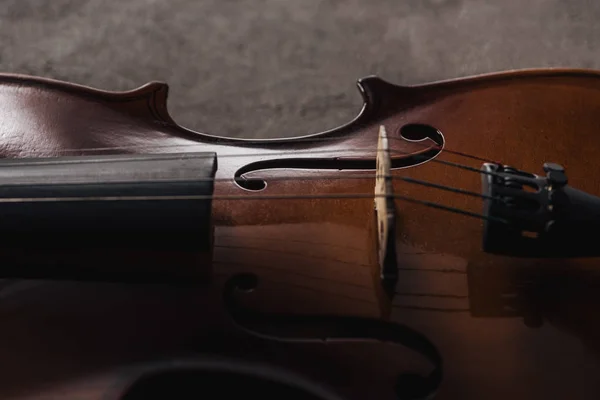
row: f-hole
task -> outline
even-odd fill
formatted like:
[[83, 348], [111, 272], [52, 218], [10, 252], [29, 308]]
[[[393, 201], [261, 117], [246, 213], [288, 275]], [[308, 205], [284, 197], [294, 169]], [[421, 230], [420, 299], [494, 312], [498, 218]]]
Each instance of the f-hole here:
[[443, 146], [444, 140], [442, 133], [437, 129], [429, 125], [425, 124], [414, 123], [402, 126], [399, 131], [400, 136], [406, 140], [411, 141], [420, 141], [424, 140], [428, 138], [435, 142], [439, 146]]
[[264, 190], [267, 186], [267, 182], [261, 179], [247, 179], [240, 175], [235, 177], [235, 181], [238, 186], [249, 191], [260, 191]]
[[[244, 166], [237, 170], [234, 175], [234, 181], [242, 189], [255, 192], [263, 190], [267, 187], [267, 182], [259, 178], [246, 178], [245, 174], [261, 170], [290, 168], [290, 169], [339, 170], [343, 169], [362, 170], [375, 170], [376, 166], [375, 159], [362, 159], [346, 160], [336, 157], [330, 158], [289, 158], [258, 161]], [[392, 158], [392, 169], [407, 167], [420, 164], [434, 158], [440, 153], [445, 141], [442, 133], [434, 127], [426, 124], [412, 123], [401, 127], [395, 132], [406, 141], [419, 142], [428, 139], [432, 140], [437, 146], [415, 156], [397, 157]]]

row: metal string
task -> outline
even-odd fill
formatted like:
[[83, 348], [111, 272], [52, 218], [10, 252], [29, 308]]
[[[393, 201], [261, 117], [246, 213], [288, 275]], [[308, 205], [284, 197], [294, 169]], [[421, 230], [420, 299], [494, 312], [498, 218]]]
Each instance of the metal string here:
[[342, 193], [338, 194], [312, 195], [262, 195], [258, 196], [240, 195], [187, 195], [165, 196], [101, 196], [79, 197], [40, 197], [18, 198], [0, 198], [0, 204], [5, 203], [30, 203], [53, 202], [85, 202], [108, 201], [147, 201], [202, 200], [225, 200], [229, 201], [234, 200], [286, 200], [309, 199], [370, 199], [382, 197], [397, 199], [416, 204], [457, 214], [486, 220], [504, 224], [509, 224], [506, 220], [469, 211], [428, 201], [415, 199], [410, 197], [396, 194], [392, 195], [387, 195], [352, 193]]
[[[376, 198], [377, 194], [327, 194], [325, 195], [235, 195], [185, 196], [119, 196], [97, 197], [69, 197], [23, 198], [8, 198], [0, 199], [0, 203], [64, 201], [107, 201], [152, 200], [223, 200], [308, 199], [322, 198], [337, 199]], [[501, 199], [461, 189], [408, 177], [392, 176], [391, 178], [397, 180], [474, 197], [497, 201]], [[436, 203], [415, 199], [406, 196], [392, 195], [393, 198], [455, 213], [473, 217], [496, 221], [502, 223], [506, 223], [506, 221]], [[349, 175], [343, 176], [335, 175], [327, 176], [322, 175], [299, 178], [303, 180], [344, 179], [362, 179], [369, 178], [369, 175]], [[479, 169], [464, 165], [434, 158], [429, 160], [480, 174], [485, 172]], [[482, 158], [463, 153], [446, 150], [446, 152], [481, 161], [489, 161]], [[425, 294], [395, 293], [402, 296], [428, 296]], [[269, 180], [289, 180], [289, 177], [280, 176], [269, 178]], [[218, 157], [232, 157], [243, 156], [243, 154], [222, 154]], [[231, 181], [231, 178], [209, 178], [215, 181]], [[313, 154], [321, 152], [328, 153], [333, 150], [322, 151], [318, 150], [313, 150], [307, 152]], [[419, 307], [409, 306], [394, 306], [394, 308], [407, 308], [416, 309]], [[48, 162], [45, 160], [30, 162], [38, 165]], [[402, 153], [398, 150], [388, 151], [388, 153]], [[281, 153], [263, 153], [267, 155], [277, 155]], [[420, 154], [410, 154], [414, 157], [420, 158]], [[103, 148], [109, 150], [114, 150], [119, 148]], [[429, 158], [423, 155], [424, 160]], [[378, 196], [390, 197], [390, 196], [380, 195]], [[451, 311], [440, 309], [439, 311]], [[90, 151], [95, 149], [86, 149]], [[298, 151], [293, 154], [302, 152]], [[498, 175], [493, 173], [487, 174]]]
[[[364, 154], [364, 150], [372, 152], [369, 156], [375, 155], [381, 152], [392, 155], [406, 155], [429, 162], [437, 163], [489, 175], [502, 176], [496, 173], [483, 171], [479, 169], [462, 164], [433, 158], [424, 154], [414, 154], [414, 153], [397, 149], [389, 150], [384, 150], [359, 148], [355, 149], [344, 150], [344, 154], [353, 153]], [[217, 158], [254, 157], [262, 157], [273, 156], [307, 154], [311, 155], [332, 153], [336, 155], [334, 159], [344, 159], [344, 156], [339, 156], [340, 149], [330, 149], [328, 150], [296, 150], [292, 153], [278, 152], [242, 153], [218, 153]], [[50, 158], [41, 158], [39, 159], [32, 159], [27, 162], [20, 162], [20, 166], [38, 165], [67, 164], [79, 164], [80, 160], [57, 160]], [[463, 153], [450, 151], [439, 146], [426, 146], [425, 149], [437, 149], [449, 153], [457, 154], [461, 156], [478, 160], [498, 164], [498, 163]], [[128, 161], [137, 161], [137, 158], [133, 157], [131, 159], [121, 158], [119, 162]], [[102, 163], [107, 161], [101, 160], [89, 160], [88, 163]], [[167, 147], [189, 147], [197, 145], [181, 145], [177, 146], [169, 145]], [[0, 168], [4, 166], [10, 167], [10, 164], [4, 165], [0, 162]], [[328, 179], [340, 179], [339, 175]], [[302, 161], [311, 161], [311, 159], [299, 159]], [[85, 152], [91, 149], [81, 150], [77, 151]], [[104, 149], [118, 149], [118, 147]], [[277, 167], [272, 167], [268, 169], [277, 169]], [[203, 144], [198, 144], [198, 146], [206, 146]], [[294, 169], [307, 169], [299, 167]], [[289, 160], [289, 157], [284, 160]]]
[[[379, 196], [372, 194], [327, 194], [325, 195], [263, 195], [217, 196], [128, 196], [69, 198], [52, 197], [40, 198], [0, 199], [0, 203], [5, 202], [71, 201], [108, 201], [149, 200], [195, 200], [210, 199], [219, 200], [300, 199], [332, 199], [375, 198]], [[408, 177], [398, 176], [392, 176], [391, 179], [479, 198], [497, 201], [501, 199], [461, 189]], [[502, 223], [507, 222], [497, 218], [492, 218], [456, 208], [394, 194], [393, 198], [469, 216], [491, 220]], [[398, 150], [390, 150], [385, 152], [409, 155], [416, 158], [420, 157], [427, 161], [438, 163], [473, 172], [497, 176], [502, 175], [461, 164], [430, 157], [426, 155], [415, 154]], [[73, 152], [107, 151], [145, 148], [149, 149], [158, 148], [176, 148], [196, 146], [207, 146], [199, 142], [197, 145], [171, 145], [125, 146], [83, 149], [63, 149], [58, 151], [66, 153]], [[349, 179], [364, 179], [372, 177], [366, 174], [340, 176], [336, 175], [324, 175], [292, 178], [283, 176], [269, 177], [269, 181], [283, 181], [293, 179], [306, 180]], [[391, 305], [395, 309], [405, 309], [446, 312], [468, 312], [468, 309], [454, 309], [400, 305]], [[422, 145], [427, 149], [438, 149], [450, 154], [485, 162], [497, 163], [487, 159], [461, 152], [445, 149], [441, 146], [434, 146]], [[265, 152], [248, 154], [241, 153], [233, 154], [218, 154], [219, 158], [227, 157], [268, 156], [291, 155], [284, 152]], [[464, 298], [468, 296], [446, 295], [440, 295], [424, 293], [409, 293], [395, 292], [399, 296]], [[303, 154], [318, 154], [335, 153], [337, 158], [344, 158], [337, 155], [340, 150], [302, 150], [294, 151], [292, 155]], [[293, 142], [316, 142], [332, 140], [340, 140], [337, 138], [299, 138]], [[340, 282], [331, 279], [306, 275], [307, 278], [312, 278], [335, 282], [347, 286], [363, 286]], [[309, 286], [295, 285], [299, 287], [342, 297], [346, 296], [323, 291]], [[202, 180], [225, 181], [232, 181], [232, 178], [211, 178]], [[53, 163], [46, 160], [35, 160], [30, 163], [36, 165], [47, 163]], [[345, 154], [364, 151], [360, 149], [343, 150]], [[268, 142], [245, 142], [250, 145], [272, 144]], [[369, 302], [368, 300], [350, 297], [354, 301]], [[456, 272], [443, 270], [431, 270], [438, 272]], [[367, 149], [376, 154], [379, 150]], [[399, 138], [389, 138], [389, 140], [403, 140]], [[291, 285], [286, 282], [278, 282], [282, 284]], [[460, 270], [456, 273], [465, 273]], [[399, 268], [403, 270], [411, 268]]]
[[[105, 201], [136, 201], [193, 200], [268, 200], [301, 199], [344, 199], [377, 198], [375, 194], [344, 193], [340, 194], [306, 195], [214, 195], [180, 196], [131, 196], [77, 197], [47, 197], [25, 198], [6, 198], [0, 199], [0, 203], [46, 202]], [[496, 201], [502, 201], [502, 199], [477, 193], [462, 189], [430, 182], [408, 177], [394, 175], [389, 178], [406, 182], [473, 197]], [[493, 218], [476, 213], [432, 202], [416, 199], [406, 196], [394, 194], [393, 198], [467, 216], [491, 220], [502, 223], [507, 222], [497, 218]], [[341, 176], [337, 175], [324, 176], [326, 175], [311, 176], [300, 178], [296, 177], [292, 178], [282, 176], [269, 178], [270, 181], [295, 179], [312, 180], [335, 179], [367, 179], [370, 175], [362, 174]], [[429, 160], [447, 165], [479, 173], [484, 173], [501, 176], [502, 175], [483, 171], [466, 165], [435, 159]], [[213, 181], [226, 181], [230, 182], [233, 178], [205, 178], [198, 180]], [[31, 161], [32, 166], [48, 163], [48, 161]]]
[[[206, 148], [213, 144], [218, 145], [222, 145], [219, 143], [198, 143], [194, 144], [186, 144], [146, 145], [135, 145], [89, 148], [55, 149], [50, 148], [29, 152], [26, 154], [39, 155], [43, 155], [49, 151], [61, 153], [76, 153], [97, 152], [117, 150], [126, 150], [133, 149], [137, 150], [170, 149], [200, 147]], [[341, 149], [305, 149], [307, 150], [279, 151], [252, 152], [226, 153], [219, 153], [218, 158], [253, 157], [260, 157], [305, 154], [322, 154], [333, 153], [338, 154]], [[489, 163], [498, 164], [498, 162], [482, 157], [454, 150], [448, 149], [443, 146], [436, 145], [432, 146], [416, 142], [410, 142], [412, 146], [419, 146], [423, 149], [437, 150], [467, 158]], [[320, 142], [339, 141], [339, 138], [301, 138], [297, 139], [292, 139], [294, 143], [306, 141], [307, 142]], [[370, 148], [363, 148], [345, 149], [343, 153], [361, 153], [365, 151], [372, 151], [377, 153], [378, 149]], [[241, 142], [240, 145], [257, 145], [278, 144], [274, 142], [261, 142], [249, 141], [247, 142]], [[395, 149], [389, 152], [418, 157], [420, 155], [409, 152]], [[387, 137], [391, 141], [405, 141], [404, 139], [393, 137]], [[47, 160], [41, 160], [38, 162], [47, 162]], [[435, 162], [435, 158], [428, 161]], [[285, 144], [285, 142], [280, 142], [279, 144]]]
[[[64, 148], [54, 149], [50, 147], [38, 149], [30, 152], [30, 154], [44, 154], [44, 152], [49, 151], [62, 153], [95, 152], [118, 150], [128, 150], [165, 149], [195, 147], [205, 147], [213, 145], [236, 145], [249, 148], [272, 145], [281, 145], [303, 143], [309, 144], [316, 143], [338, 142], [343, 143], [345, 138], [335, 137], [309, 137], [311, 136], [270, 139], [262, 139], [256, 140], [240, 139], [225, 137], [214, 137], [210, 136], [211, 141], [176, 144], [132, 144], [128, 145], [82, 148]], [[443, 147], [419, 143], [418, 141], [407, 141], [406, 139], [397, 137], [388, 137], [388, 140], [407, 142], [414, 146], [420, 146], [424, 148], [441, 148]], [[494, 162], [487, 159], [465, 153], [444, 149], [445, 152], [454, 153], [481, 161]], [[242, 153], [240, 154], [231, 154], [228, 156], [250, 156], [256, 153]], [[287, 154], [281, 150], [280, 152], [272, 152], [268, 155], [276, 155]], [[180, 140], [190, 141], [190, 139], [184, 138]]]

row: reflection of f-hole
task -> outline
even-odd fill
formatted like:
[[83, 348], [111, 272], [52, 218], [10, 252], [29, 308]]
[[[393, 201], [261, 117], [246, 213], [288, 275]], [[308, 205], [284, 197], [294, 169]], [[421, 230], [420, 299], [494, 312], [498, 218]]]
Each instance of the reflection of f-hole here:
[[[235, 183], [243, 189], [250, 191], [261, 191], [267, 187], [267, 181], [257, 178], [247, 178], [243, 175], [261, 170], [278, 169], [344, 170], [376, 170], [376, 158], [353, 159], [334, 156], [329, 158], [290, 158], [259, 161], [244, 166], [237, 170], [234, 176]], [[419, 142], [430, 138], [438, 147], [424, 148], [426, 151], [415, 154], [406, 154], [403, 158], [397, 155], [392, 157], [392, 169], [408, 167], [426, 162], [436, 157], [444, 145], [444, 137], [439, 130], [430, 125], [413, 123], [400, 127], [397, 133], [402, 139], [411, 142]], [[311, 154], [307, 152], [308, 157]]]

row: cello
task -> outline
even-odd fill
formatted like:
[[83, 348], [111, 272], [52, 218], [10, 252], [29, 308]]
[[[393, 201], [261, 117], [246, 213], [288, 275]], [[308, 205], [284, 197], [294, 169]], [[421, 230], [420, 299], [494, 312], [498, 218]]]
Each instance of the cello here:
[[44, 78], [6, 74], [0, 76], [0, 206], [1, 266], [0, 399], [129, 399], [273, 396], [294, 399], [476, 399], [597, 398], [600, 348], [597, 250], [594, 240], [600, 183], [592, 163], [599, 151], [600, 72], [579, 70], [529, 70], [505, 72], [410, 87], [398, 86], [373, 76], [357, 81], [365, 104], [353, 121], [329, 131], [288, 139], [243, 140], [198, 133], [179, 126], [167, 112], [168, 85], [156, 81], [129, 92], [110, 92]]

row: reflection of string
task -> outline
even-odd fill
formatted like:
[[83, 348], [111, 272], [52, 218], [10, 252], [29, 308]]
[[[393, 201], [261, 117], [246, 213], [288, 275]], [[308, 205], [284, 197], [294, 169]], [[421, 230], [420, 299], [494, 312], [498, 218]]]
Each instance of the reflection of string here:
[[422, 311], [438, 312], [449, 313], [463, 313], [470, 312], [469, 308], [445, 308], [429, 307], [419, 306], [397, 305], [393, 305], [392, 308], [395, 309], [402, 309]]
[[[303, 258], [318, 259], [335, 262], [337, 263], [348, 264], [361, 268], [370, 268], [370, 266], [366, 264], [352, 262], [325, 257], [311, 255], [313, 254], [299, 253], [280, 249], [274, 250], [269, 248], [235, 245], [216, 245], [213, 247], [246, 250], [262, 251], [269, 254], [270, 253], [287, 254], [295, 256], [302, 256]], [[449, 268], [424, 268], [398, 267], [397, 269], [401, 271], [433, 272], [453, 274], [467, 274], [464, 270]], [[398, 254], [405, 255], [432, 255], [436, 253], [418, 252], [398, 252]], [[305, 240], [303, 243], [312, 244], [319, 244], [323, 245], [323, 243], [313, 243]], [[239, 264], [251, 266], [255, 266], [254, 265], [242, 263], [231, 263], [234, 264]], [[355, 249], [364, 251], [364, 249], [359, 249]], [[329, 246], [329, 244], [325, 244], [325, 246]]]
[[[292, 251], [260, 247], [256, 247], [241, 245], [216, 245], [213, 247], [260, 251], [267, 253], [289, 254], [295, 256], [302, 256], [303, 258], [318, 259], [345, 264], [349, 264], [361, 268], [371, 268], [371, 266], [366, 264], [360, 263], [350, 262], [342, 260], [319, 256], [315, 256], [311, 254], [292, 252]], [[432, 272], [452, 274], [467, 274], [464, 270], [452, 268], [427, 268], [405, 267], [398, 267], [398, 271]], [[215, 261], [215, 263], [240, 265], [244, 266], [262, 268], [269, 268], [267, 267], [254, 264], [234, 262], [223, 262]], [[432, 255], [437, 253], [417, 252], [398, 252], [399, 254], [410, 255]], [[315, 245], [323, 245], [327, 247], [333, 247], [334, 245], [328, 243], [304, 241], [297, 242]], [[324, 279], [315, 276], [296, 273], [296, 274], [317, 279]], [[283, 271], [284, 269], [269, 267], [275, 270]], [[353, 248], [351, 249], [364, 251], [364, 249]], [[289, 242], [284, 239], [275, 239], [278, 240]], [[266, 240], [271, 240], [271, 238], [267, 238]]]
[[468, 296], [464, 295], [441, 294], [437, 294], [408, 292], [407, 292], [395, 292], [395, 295], [399, 296], [414, 297], [428, 297], [443, 298], [464, 299], [468, 298]]
[[[372, 287], [355, 283], [345, 282], [330, 278], [316, 275], [295, 270], [290, 270], [283, 267], [278, 267], [247, 263], [221, 261], [215, 261], [216, 264], [235, 266], [243, 268], [270, 270], [279, 273], [291, 275], [326, 282], [330, 282], [340, 286], [345, 287], [353, 291], [357, 289], [369, 291]], [[371, 304], [375, 304], [375, 301], [370, 301], [345, 294], [336, 293], [329, 290], [319, 289], [306, 285], [290, 283], [282, 280], [278, 280], [262, 278], [278, 284], [282, 284], [313, 291], [317, 293], [326, 293], [334, 296], [341, 297], [355, 301], [365, 302]], [[466, 295], [441, 294], [433, 293], [396, 292], [395, 295], [405, 297], [424, 297], [437, 298], [460, 299], [469, 299]], [[450, 268], [420, 268], [398, 267], [399, 271], [458, 274], [466, 275], [466, 271]], [[264, 248], [260, 249], [254, 248], [250, 246], [231, 246], [240, 249], [260, 250], [268, 254], [273, 250]], [[432, 311], [443, 311], [448, 309], [439, 309], [433, 308], [422, 307], [417, 309]], [[276, 250], [277, 253], [284, 254], [300, 255], [300, 254], [283, 250]], [[309, 254], [303, 254], [304, 257], [311, 258], [329, 259], [322, 257], [316, 257]], [[371, 267], [365, 264], [353, 264], [362, 269]], [[410, 306], [391, 305], [395, 308], [410, 308]], [[450, 309], [448, 311], [468, 311], [468, 309]], [[312, 242], [306, 241], [301, 241], [301, 243], [313, 244]], [[328, 246], [329, 245], [319, 242], [315, 244]], [[331, 260], [335, 262], [344, 262], [339, 260]], [[226, 248], [230, 246], [222, 246]]]
[[[356, 301], [361, 303], [374, 305], [378, 304], [376, 300], [370, 300], [363, 298], [356, 297], [346, 294], [337, 293], [307, 285], [296, 283], [292, 283], [282, 280], [269, 277], [261, 276], [262, 280], [287, 287], [291, 287], [314, 292], [318, 294], [326, 294], [338, 298], [342, 298], [347, 300]], [[424, 311], [451, 312], [468, 312], [469, 308], [444, 308], [426, 307], [396, 304], [392, 304], [392, 309], [410, 309]], [[417, 293], [416, 297], [431, 297], [435, 298], [439, 297], [444, 298], [468, 299], [468, 296], [441, 295], [439, 294]], [[351, 286], [353, 285], [325, 278], [308, 277], [311, 278], [333, 282], [339, 285], [346, 286]], [[228, 277], [241, 272], [240, 270], [235, 270], [235, 272], [229, 273], [224, 272], [216, 273], [217, 276]], [[413, 293], [396, 292], [395, 294], [401, 296], [411, 297]], [[258, 269], [267, 269], [267, 267], [255, 266]], [[367, 289], [366, 287], [360, 289]]]
[[[214, 264], [219, 264], [227, 266], [232, 266], [245, 267], [253, 269], [258, 269], [269, 270], [280, 273], [298, 276], [306, 278], [328, 282], [360, 289], [361, 290], [368, 290], [373, 288], [371, 286], [356, 284], [357, 283], [344, 282], [321, 276], [317, 276], [296, 271], [297, 270], [289, 270], [275, 267], [248, 263], [215, 261]], [[428, 297], [451, 298], [460, 299], [467, 298], [469, 297], [464, 295], [442, 294], [437, 294], [413, 292], [395, 292], [395, 295], [401, 296], [422, 297]]]
[[[351, 295], [337, 293], [307, 285], [296, 283], [292, 283], [284, 280], [276, 279], [270, 278], [272, 277], [261, 276], [261, 280], [281, 285], [312, 291], [318, 294], [322, 294], [325, 293], [337, 297], [341, 297], [360, 302], [371, 304], [376, 304], [376, 300], [369, 300], [362, 298], [350, 296]], [[322, 278], [308, 277], [313, 279], [322, 280], [328, 282], [333, 282], [339, 285], [344, 286], [352, 286], [352, 285], [336, 281], [331, 279], [326, 278]], [[243, 272], [244, 271], [234, 269], [235, 272], [229, 273], [218, 273], [219, 276], [228, 277], [235, 273]], [[369, 289], [366, 287], [359, 287], [360, 291], [361, 290]], [[256, 266], [257, 269], [267, 269], [264, 267]]]
[[[359, 252], [363, 252], [367, 250], [363, 247], [359, 247], [335, 243], [326, 243], [322, 241], [314, 241], [297, 239], [293, 239], [285, 237], [261, 236], [244, 237], [244, 239], [259, 240], [270, 242], [273, 241], [278, 241], [288, 243], [308, 244], [314, 246], [322, 246], [328, 248], [334, 248], [332, 247], [342, 248]], [[262, 247], [232, 245], [217, 245], [214, 247], [235, 247], [241, 249], [259, 250], [268, 252], [273, 250]], [[440, 253], [435, 253], [424, 251], [397, 251], [398, 254], [411, 256], [412, 255], [437, 255]], [[441, 272], [446, 272], [450, 273], [454, 272], [459, 273], [464, 273], [463, 271], [451, 269], [417, 269], [420, 270], [427, 270]], [[240, 239], [240, 236], [219, 233], [217, 237], [220, 238]], [[290, 254], [298, 254], [306, 257], [306, 253], [296, 253], [290, 252]], [[403, 268], [401, 269], [410, 270], [414, 268]], [[365, 264], [357, 264], [355, 265], [366, 266]], [[281, 250], [276, 250], [279, 252], [284, 252]]]
[[[311, 291], [320, 294], [324, 293], [334, 297], [374, 305], [378, 303], [374, 300], [370, 300], [345, 294], [337, 293], [307, 285], [293, 283], [283, 280], [275, 279], [268, 277], [261, 277], [262, 280], [276, 284]], [[272, 270], [281, 273], [305, 277], [310, 279], [321, 280], [327, 282], [331, 282], [341, 286], [362, 290], [369, 292], [370, 287], [356, 284], [337, 281], [330, 278], [314, 276], [294, 271], [287, 271], [282, 269], [258, 265], [252, 265], [237, 263], [215, 262], [215, 264], [234, 265], [259, 269]], [[395, 296], [408, 297], [447, 298], [452, 299], [468, 299], [469, 296], [445, 294], [425, 293], [403, 292], [395, 292]], [[441, 312], [469, 312], [468, 308], [463, 309], [443, 308], [427, 307], [392, 304], [392, 309], [408, 309], [424, 311]], [[22, 280], [14, 279], [0, 279], [0, 292], [24, 281]], [[233, 274], [225, 272], [215, 272], [214, 275], [218, 277], [228, 277]]]
[[396, 393], [399, 398], [418, 399], [431, 398], [437, 391], [443, 378], [443, 366], [441, 354], [437, 348], [425, 335], [405, 325], [373, 318], [333, 315], [311, 315], [261, 312], [243, 307], [236, 299], [236, 294], [252, 291], [258, 286], [258, 276], [251, 274], [237, 274], [226, 281], [223, 290], [223, 301], [232, 321], [237, 327], [250, 335], [264, 340], [282, 343], [301, 343], [328, 344], [361, 341], [400, 345], [416, 352], [433, 364], [433, 370], [426, 376], [411, 374], [400, 374], [395, 385]]
[[350, 264], [362, 268], [369, 268], [369, 266], [365, 264], [335, 259], [328, 257], [318, 256], [310, 254], [304, 253], [294, 252], [286, 250], [275, 249], [255, 248], [248, 246], [226, 245], [216, 245], [213, 247], [222, 248], [235, 249], [252, 250], [263, 251], [269, 253], [286, 254], [296, 256], [301, 256], [304, 258], [322, 260], [345, 264]]
[[[318, 245], [322, 245], [326, 247], [336, 247], [359, 251], [364, 251], [364, 248], [360, 248], [343, 244], [332, 243], [316, 242], [307, 240], [297, 239], [291, 239], [286, 237], [282, 237], [268, 236], [261, 235], [261, 236], [252, 237], [253, 240], [275, 241], [279, 241], [289, 243], [309, 244], [314, 246]], [[219, 234], [217, 238], [226, 238], [239, 239], [239, 236], [233, 235], [223, 234]]]
[[[398, 270], [405, 271], [431, 272], [443, 273], [452, 274], [466, 274], [466, 272], [462, 270], [458, 269], [447, 268], [443, 269], [423, 268], [414, 268], [402, 267], [398, 267]], [[421, 253], [424, 254], [429, 254], [427, 253]]]

